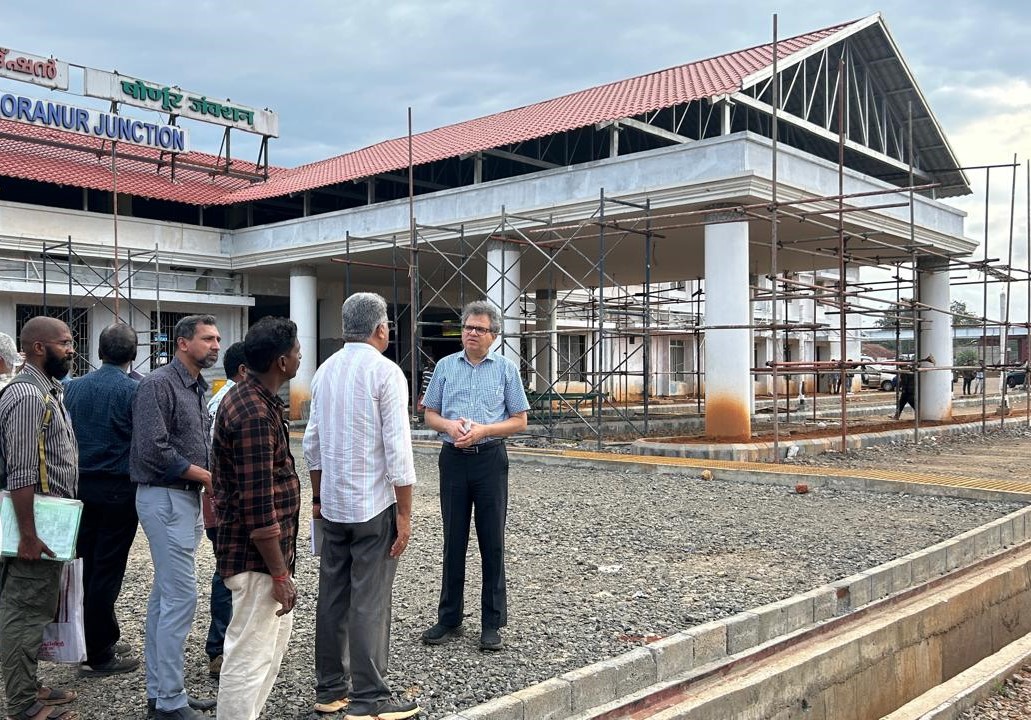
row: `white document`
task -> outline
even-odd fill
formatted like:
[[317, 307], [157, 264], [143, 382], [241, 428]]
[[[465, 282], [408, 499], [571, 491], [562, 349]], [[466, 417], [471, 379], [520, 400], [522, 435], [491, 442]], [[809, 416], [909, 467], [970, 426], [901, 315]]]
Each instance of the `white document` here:
[[322, 519], [312, 518], [310, 522], [310, 545], [312, 556], [320, 556], [323, 539], [323, 534]]
[[[76, 558], [76, 545], [83, 505], [81, 501], [35, 494], [34, 499], [34, 516], [37, 535], [55, 554], [55, 559], [44, 554], [43, 558], [66, 562]], [[17, 556], [20, 537], [14, 506], [8, 491], [1, 491], [0, 496], [0, 553], [4, 556]]]

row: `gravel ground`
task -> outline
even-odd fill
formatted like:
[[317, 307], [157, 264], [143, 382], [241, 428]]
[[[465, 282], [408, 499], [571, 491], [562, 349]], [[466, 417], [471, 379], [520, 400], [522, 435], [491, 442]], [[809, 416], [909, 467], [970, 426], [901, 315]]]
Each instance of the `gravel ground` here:
[[[1017, 504], [829, 490], [798, 495], [778, 487], [704, 480], [687, 474], [654, 475], [628, 471], [586, 471], [512, 464], [507, 557], [510, 615], [505, 652], [484, 655], [477, 649], [479, 566], [475, 542], [470, 545], [466, 636], [443, 647], [424, 647], [417, 638], [434, 620], [439, 587], [441, 540], [435, 455], [418, 453], [413, 540], [401, 563], [395, 585], [389, 683], [417, 698], [427, 718], [436, 718], [619, 653], [643, 642], [801, 592], [927, 546], [1017, 509]], [[312, 718], [314, 622], [318, 566], [305, 547], [300, 551], [297, 572], [300, 597], [290, 648], [263, 719]], [[76, 706], [85, 718], [144, 717], [144, 671], [103, 679], [79, 680], [71, 667], [43, 664], [42, 677], [47, 684], [75, 687], [81, 694]], [[138, 533], [119, 606], [124, 638], [140, 649], [151, 570], [145, 537]], [[194, 696], [211, 696], [218, 690], [209, 678], [203, 649], [208, 609], [202, 599], [187, 647], [187, 686]], [[208, 544], [197, 553], [200, 596], [206, 599], [213, 558]], [[307, 517], [302, 517], [302, 544], [307, 544]]]
[[1025, 665], [1020, 671], [1005, 681], [997, 693], [979, 703], [973, 708], [959, 716], [960, 720], [1031, 720], [1031, 667]]

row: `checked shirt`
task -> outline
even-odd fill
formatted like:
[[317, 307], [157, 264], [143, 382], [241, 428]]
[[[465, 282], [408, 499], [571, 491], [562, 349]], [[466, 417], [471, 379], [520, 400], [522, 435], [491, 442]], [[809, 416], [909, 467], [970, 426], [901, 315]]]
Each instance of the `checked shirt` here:
[[283, 402], [251, 375], [231, 390], [221, 402], [217, 416], [213, 445], [213, 485], [217, 526], [215, 548], [219, 572], [224, 578], [248, 571], [268, 573], [268, 569], [252, 539], [278, 538], [283, 557], [291, 571], [294, 565], [300, 504], [300, 486], [290, 448], [286, 424], [283, 419]]

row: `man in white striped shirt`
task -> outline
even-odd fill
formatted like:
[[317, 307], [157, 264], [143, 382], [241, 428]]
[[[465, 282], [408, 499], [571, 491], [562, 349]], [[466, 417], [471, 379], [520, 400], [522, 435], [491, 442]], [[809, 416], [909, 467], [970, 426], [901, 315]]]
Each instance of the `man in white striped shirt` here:
[[374, 293], [356, 293], [343, 304], [343, 333], [346, 345], [320, 366], [312, 381], [310, 415], [302, 446], [313, 490], [313, 517], [323, 519], [323, 538], [316, 620], [316, 712], [334, 713], [348, 706], [347, 720], [402, 719], [417, 715], [421, 709], [413, 702], [393, 697], [384, 677], [388, 660], [392, 585], [399, 558], [408, 545], [411, 533], [412, 487], [416, 481], [408, 413], [408, 388], [400, 368], [382, 355], [390, 343], [386, 300]]

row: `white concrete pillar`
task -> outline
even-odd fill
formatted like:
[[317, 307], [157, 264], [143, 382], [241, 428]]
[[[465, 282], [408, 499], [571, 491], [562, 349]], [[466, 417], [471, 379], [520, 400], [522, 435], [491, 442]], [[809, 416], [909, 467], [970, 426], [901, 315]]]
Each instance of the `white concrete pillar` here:
[[520, 258], [517, 246], [500, 240], [487, 240], [487, 275], [486, 279], [487, 297], [502, 313], [502, 331], [492, 348], [518, 365], [520, 361], [520, 307], [519, 303], [520, 283]]
[[544, 289], [536, 291], [535, 297], [536, 319], [536, 331], [534, 348], [535, 354], [535, 364], [534, 387], [537, 392], [545, 392], [555, 379], [555, 370], [558, 366], [557, 355], [558, 346], [556, 300], [556, 293], [552, 290]]
[[[921, 420], [946, 421], [952, 418], [952, 372], [949, 368], [953, 365], [952, 338], [952, 317], [946, 312], [928, 309], [921, 312], [919, 352], [922, 358], [932, 354], [935, 361], [934, 366], [924, 363], [920, 365], [925, 368], [937, 366], [941, 369], [920, 372], [918, 380], [918, 404]], [[950, 290], [949, 273], [946, 266], [940, 263], [919, 274], [919, 297], [922, 304], [947, 310], [950, 306]], [[926, 263], [921, 263], [921, 267], [927, 267]]]
[[290, 381], [290, 420], [302, 420], [308, 418], [311, 394], [311, 382], [316, 368], [317, 348], [317, 280], [315, 267], [299, 265], [291, 267], [290, 276], [290, 316], [297, 326], [302, 357], [296, 377]]
[[[321, 283], [319, 291], [322, 296], [319, 302], [319, 326], [318, 341], [319, 353], [324, 360], [337, 350], [343, 345], [342, 334], [342, 306], [344, 299], [344, 282], [339, 282]], [[319, 358], [315, 358], [316, 366]]]
[[[706, 436], [713, 439], [747, 441], [751, 436], [750, 411], [754, 384], [750, 373], [752, 356], [751, 333], [748, 327], [750, 314], [749, 309], [748, 224], [744, 222], [723, 222], [706, 225], [704, 231], [705, 253], [705, 325], [710, 328], [705, 331], [705, 416]], [[722, 325], [738, 325], [742, 327], [731, 329], [710, 329]], [[723, 218], [709, 216], [710, 221]]]
[[[756, 352], [756, 367], [765, 367], [766, 363], [773, 360], [773, 345], [771, 337], [764, 333], [754, 333], [754, 345]], [[772, 375], [768, 374], [764, 375], [759, 375], [757, 379], [753, 379], [756, 391], [764, 394], [772, 394]], [[781, 384], [783, 384], [783, 376], [779, 375]], [[783, 390], [778, 391], [783, 395]]]

